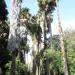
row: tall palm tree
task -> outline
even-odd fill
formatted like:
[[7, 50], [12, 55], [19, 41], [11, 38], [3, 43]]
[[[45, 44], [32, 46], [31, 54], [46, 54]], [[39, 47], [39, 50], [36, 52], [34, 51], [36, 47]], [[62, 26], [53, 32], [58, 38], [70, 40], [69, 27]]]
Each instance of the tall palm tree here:
[[46, 34], [47, 32], [51, 33], [51, 26], [52, 18], [51, 14], [52, 14], [54, 9], [55, 9], [56, 4], [56, 0], [38, 0], [39, 7], [41, 12], [42, 12], [43, 18], [43, 23], [44, 21], [43, 25], [44, 29], [43, 27], [44, 31], [43, 29], [44, 33], [44, 46], [45, 48], [45, 44]]
[[38, 23], [37, 22], [37, 17], [35, 16], [33, 16], [31, 20], [32, 24], [31, 22], [31, 31], [33, 42], [33, 52], [32, 50], [33, 54], [33, 73], [34, 75], [38, 75], [39, 74], [38, 70], [39, 66], [37, 62], [38, 61], [40, 60], [36, 58], [38, 57], [37, 56], [39, 53], [39, 43], [41, 39], [40, 40], [41, 36], [41, 29]]
[[[38, 50], [39, 49], [40, 34], [41, 34], [41, 29], [40, 29], [40, 26], [37, 24], [37, 17], [35, 16], [31, 16], [29, 12], [29, 9], [26, 8], [21, 9], [20, 19], [21, 19], [21, 21], [23, 21], [24, 24], [27, 30], [27, 32], [29, 32], [31, 35], [32, 36], [32, 40], [33, 40], [33, 46], [34, 47], [32, 52], [33, 52], [33, 56], [32, 57], [33, 68], [34, 68], [34, 66], [37, 66], [35, 65], [36, 62], [34, 62], [36, 58], [36, 56], [38, 54], [39, 51]], [[35, 46], [37, 47], [37, 48], [35, 49]], [[34, 45], [36, 45], [34, 46]], [[35, 53], [35, 52], [37, 52]], [[36, 70], [34, 69], [36, 71]], [[36, 75], [34, 74], [34, 75]], [[37, 42], [38, 42], [38, 43]], [[37, 43], [37, 44], [36, 44]], [[38, 46], [38, 47], [37, 46]], [[34, 54], [35, 54], [35, 55]], [[31, 66], [31, 65], [30, 65]], [[36, 72], [35, 72], [36, 73]]]
[[58, 25], [59, 29], [60, 42], [61, 52], [61, 56], [63, 67], [64, 75], [69, 75], [68, 70], [67, 59], [65, 46], [63, 45], [65, 45], [64, 41], [62, 28], [61, 25]]
[[66, 52], [64, 40], [62, 27], [61, 26], [60, 18], [59, 9], [57, 9], [58, 22], [58, 33], [60, 38], [60, 42], [61, 52], [62, 55], [61, 55], [63, 66], [64, 75], [69, 75], [68, 71], [67, 58], [67, 54], [66, 56], [67, 53]]
[[[21, 57], [20, 59], [21, 59], [21, 62], [22, 62], [24, 63], [27, 62], [25, 61], [25, 54], [26, 54], [26, 52], [28, 52], [28, 45], [27, 45], [28, 26], [29, 26], [30, 13], [29, 13], [29, 9], [28, 8], [22, 8], [20, 13], [20, 23], [23, 28], [25, 28], [25, 31], [23, 33], [25, 33], [24, 36], [26, 36], [22, 39], [22, 41], [21, 41], [21, 46], [20, 47], [19, 53], [21, 56], [20, 56]], [[21, 33], [22, 33], [22, 32]]]
[[19, 17], [19, 16], [21, 8], [21, 4], [22, 0], [11, 0], [11, 6], [10, 19], [10, 26], [9, 24], [10, 28], [8, 42], [8, 48], [11, 52], [12, 60], [11, 67], [11, 71], [10, 75], [15, 75], [15, 60], [17, 52], [17, 51], [19, 48], [20, 42], [17, 35], [15, 34], [17, 34], [17, 30], [19, 25], [19, 20], [20, 22]]
[[[41, 12], [42, 12], [42, 16], [44, 17], [42, 19], [43, 19], [43, 24], [42, 24], [43, 26], [42, 26], [43, 28], [42, 28], [43, 30], [42, 31], [43, 31], [43, 37], [44, 37], [44, 51], [46, 49], [46, 35], [48, 31], [49, 33], [51, 33], [51, 35], [52, 35], [52, 32], [51, 32], [51, 14], [53, 13], [53, 10], [55, 9], [55, 6], [56, 6], [56, 0], [38, 0], [39, 7]], [[46, 61], [46, 69], [45, 70], [46, 75], [49, 75], [50, 73], [49, 73], [48, 62]], [[49, 16], [50, 18], [48, 19]], [[52, 36], [51, 37], [52, 38]], [[52, 39], [51, 39], [52, 40]]]

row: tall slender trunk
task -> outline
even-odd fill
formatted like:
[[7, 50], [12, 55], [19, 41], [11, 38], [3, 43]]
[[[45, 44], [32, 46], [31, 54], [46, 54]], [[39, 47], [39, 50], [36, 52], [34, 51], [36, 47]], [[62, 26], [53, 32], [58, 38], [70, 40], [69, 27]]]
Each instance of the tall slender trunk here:
[[[66, 53], [67, 55], [65, 48], [64, 40], [62, 27], [61, 24], [60, 17], [59, 8], [57, 8], [57, 12], [58, 20], [58, 26], [57, 30], [58, 32], [57, 33], [59, 34], [60, 40], [61, 53], [61, 55], [63, 66], [64, 75], [69, 75], [68, 71], [67, 58]], [[58, 7], [59, 7], [59, 6], [58, 5]]]
[[[46, 18], [47, 15], [45, 11], [44, 12], [44, 51], [46, 48], [46, 34], [48, 29], [47, 28], [48, 23], [47, 22], [47, 16]], [[50, 75], [49, 66], [49, 61], [47, 59], [45, 65], [46, 63], [45, 67], [46, 65], [45, 71], [46, 75]], [[50, 29], [51, 36], [50, 39], [50, 47], [52, 47], [52, 33]], [[51, 30], [51, 26], [50, 24], [50, 28]]]
[[64, 75], [69, 75], [68, 71], [67, 60], [66, 53], [64, 45], [64, 41], [62, 33], [60, 36], [61, 47], [62, 57], [62, 61], [63, 65]]
[[16, 57], [14, 53], [12, 51], [11, 57], [12, 55], [12, 59], [10, 60], [12, 60], [11, 64], [11, 68], [10, 75], [16, 75], [15, 72], [15, 61]]
[[36, 63], [36, 58], [35, 60], [36, 56], [37, 50], [36, 52], [37, 48], [36, 50], [36, 38], [34, 33], [33, 38], [33, 75], [35, 75], [39, 72], [37, 72]]
[[44, 51], [46, 47], [46, 14], [44, 10], [43, 14], [44, 18], [44, 26], [43, 24], [44, 28], [43, 32], [44, 30], [44, 37], [43, 35], [44, 39]]
[[[37, 67], [38, 71], [38, 75], [40, 75], [40, 58], [38, 58], [38, 63]], [[40, 39], [39, 41], [39, 36], [38, 34], [37, 41], [37, 46], [38, 50], [37, 55], [39, 55], [40, 51], [39, 52], [39, 47]], [[38, 28], [38, 30], [39, 30], [39, 29]]]
[[61, 50], [62, 56], [61, 54], [63, 66], [64, 75], [69, 75], [68, 70], [67, 61], [66, 50], [65, 52], [64, 40], [63, 35], [62, 28], [59, 24], [59, 28], [60, 32], [59, 30], [60, 38], [60, 44]]
[[50, 42], [49, 46], [52, 50], [52, 33], [51, 22], [51, 18], [50, 14], [52, 13], [48, 13], [47, 15], [46, 13], [46, 22], [47, 32], [48, 32], [50, 36], [49, 37], [49, 42]]
[[52, 34], [51, 23], [49, 23], [49, 27], [50, 39], [50, 48], [52, 49], [53, 48], [52, 43]]

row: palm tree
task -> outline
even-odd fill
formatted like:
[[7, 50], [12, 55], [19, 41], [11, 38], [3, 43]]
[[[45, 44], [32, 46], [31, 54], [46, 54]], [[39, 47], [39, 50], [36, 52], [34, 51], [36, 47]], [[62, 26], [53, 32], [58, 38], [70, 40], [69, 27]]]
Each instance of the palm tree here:
[[43, 25], [44, 29], [43, 27], [44, 31], [43, 29], [44, 33], [44, 46], [45, 48], [45, 44], [46, 34], [47, 32], [51, 33], [51, 26], [52, 18], [51, 14], [52, 14], [54, 9], [55, 9], [56, 4], [56, 0], [38, 0], [39, 8], [40, 6], [40, 11], [42, 12], [43, 18], [43, 23], [44, 21]]
[[22, 0], [11, 0], [11, 6], [10, 19], [10, 28], [8, 42], [8, 48], [11, 52], [12, 60], [11, 67], [11, 71], [10, 75], [15, 75], [15, 59], [17, 54], [17, 50], [18, 52], [20, 42], [17, 35], [15, 34], [17, 34], [17, 30], [19, 25], [19, 20], [20, 22], [19, 17], [19, 16], [21, 8], [21, 4]]
[[[29, 13], [29, 9], [28, 8], [22, 8], [20, 13], [20, 23], [23, 28], [25, 28], [25, 31], [23, 33], [25, 33], [24, 36], [26, 36], [22, 39], [21, 44], [20, 44], [21, 46], [20, 46], [19, 55], [20, 55], [21, 62], [25, 63], [26, 61], [25, 61], [25, 54], [26, 54], [26, 52], [28, 52], [28, 45], [27, 45], [28, 26], [29, 26], [30, 13]], [[22, 33], [22, 32], [21, 33]]]
[[68, 71], [67, 58], [65, 48], [64, 44], [65, 46], [63, 35], [62, 28], [60, 24], [59, 26], [59, 31], [60, 41], [61, 53], [63, 55], [61, 55], [63, 66], [64, 75], [69, 75]]
[[[43, 28], [42, 32], [43, 30], [44, 43], [44, 51], [46, 48], [46, 36], [47, 32], [51, 33], [51, 35], [53, 35], [52, 34], [51, 29], [51, 18], [52, 20], [51, 15], [52, 14], [54, 9], [55, 9], [56, 4], [56, 0], [38, 0], [39, 7], [41, 12], [42, 12], [42, 17], [43, 15], [42, 20], [43, 18], [43, 22], [42, 26], [43, 24], [42, 28], [43, 26], [42, 30]], [[46, 60], [46, 67], [45, 71], [46, 75], [47, 75], [51, 74], [49, 73], [48, 62]], [[53, 39], [49, 40], [51, 41]], [[51, 38], [53, 37], [51, 36]]]
[[57, 12], [58, 20], [58, 33], [60, 38], [60, 42], [61, 52], [62, 55], [61, 55], [63, 66], [64, 75], [69, 75], [68, 70], [67, 62], [67, 58], [65, 46], [63, 34], [63, 32], [60, 19], [59, 8], [57, 8]]
[[[33, 47], [34, 47], [34, 44], [37, 47], [36, 49], [35, 48], [33, 48], [33, 51], [32, 52], [33, 52], [33, 56], [32, 56], [32, 63], [33, 63], [33, 66], [36, 66], [37, 67], [35, 64], [36, 62], [34, 62], [36, 58], [36, 56], [38, 54], [39, 51], [39, 41], [40, 41], [40, 37], [42, 37], [40, 35], [41, 34], [41, 29], [40, 29], [40, 26], [37, 24], [37, 17], [36, 16], [31, 16], [31, 14], [29, 13], [29, 9], [28, 8], [23, 8], [21, 9], [20, 19], [22, 21], [22, 23], [24, 23], [25, 26], [27, 30], [27, 34], [29, 32], [31, 34], [32, 37], [32, 40], [33, 40]], [[35, 71], [37, 71], [34, 69]], [[36, 54], [34, 55], [34, 54]], [[36, 43], [37, 43], [37, 44]], [[36, 52], [36, 53], [35, 53]], [[34, 68], [34, 67], [33, 68]], [[35, 72], [36, 73], [36, 72]], [[34, 75], [35, 75], [35, 74]]]
[[41, 38], [40, 40], [41, 36], [41, 29], [38, 23], [37, 22], [37, 16], [32, 16], [31, 23], [31, 28], [30, 32], [31, 30], [31, 34], [33, 41], [33, 52], [32, 50], [33, 54], [32, 52], [33, 56], [33, 73], [34, 75], [38, 75], [39, 73], [39, 68], [38, 70], [39, 66], [37, 62], [38, 61], [40, 60], [38, 59], [37, 58], [37, 57], [39, 53], [39, 45]]

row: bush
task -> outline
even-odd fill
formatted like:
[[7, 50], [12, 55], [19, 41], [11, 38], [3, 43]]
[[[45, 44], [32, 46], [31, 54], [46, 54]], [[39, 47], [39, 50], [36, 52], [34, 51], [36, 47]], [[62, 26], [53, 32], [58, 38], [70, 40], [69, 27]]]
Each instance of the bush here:
[[[26, 64], [21, 63], [19, 59], [16, 59], [16, 67], [15, 71], [16, 75], [30, 75], [30, 72], [29, 72]], [[6, 64], [6, 69], [7, 67], [6, 74], [6, 75], [10, 75], [11, 65], [11, 60], [10, 62]]]

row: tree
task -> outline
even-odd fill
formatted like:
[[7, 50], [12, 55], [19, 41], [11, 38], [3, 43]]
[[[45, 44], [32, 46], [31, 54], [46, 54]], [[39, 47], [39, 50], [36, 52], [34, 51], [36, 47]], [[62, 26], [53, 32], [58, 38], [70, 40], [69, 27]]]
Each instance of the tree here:
[[22, 0], [11, 0], [11, 7], [10, 20], [10, 28], [9, 33], [8, 44], [8, 48], [11, 52], [12, 60], [11, 67], [11, 71], [10, 75], [15, 75], [15, 60], [18, 50], [20, 46], [20, 40], [22, 39], [19, 38], [20, 34], [19, 36], [17, 31], [20, 25], [20, 18], [19, 17], [21, 8], [21, 4]]
[[[29, 49], [27, 42], [28, 38], [27, 38], [29, 27], [28, 29], [29, 25], [29, 21], [30, 17], [29, 9], [27, 8], [22, 8], [20, 14], [20, 20], [21, 26], [26, 30], [23, 32], [21, 32], [22, 35], [26, 37], [24, 38], [23, 38], [20, 44], [20, 48], [19, 52], [21, 59], [21, 60], [24, 64], [26, 61], [25, 62], [26, 57], [25, 59], [25, 54], [28, 53]], [[23, 31], [23, 30], [22, 29], [22, 31]], [[26, 34], [24, 34], [24, 33], [25, 33]], [[23, 33], [23, 34], [22, 34], [22, 33]]]
[[30, 29], [30, 33], [32, 38], [33, 44], [32, 56], [33, 60], [32, 58], [33, 62], [33, 74], [36, 75], [34, 74], [38, 75], [39, 74], [38, 71], [39, 66], [38, 65], [36, 61], [37, 60], [38, 60], [39, 63], [39, 60], [37, 58], [36, 60], [38, 53], [39, 55], [39, 45], [41, 38], [40, 40], [41, 36], [41, 29], [38, 23], [37, 22], [37, 16], [32, 16], [30, 24], [31, 24]]
[[66, 44], [67, 56], [67, 62], [68, 60], [67, 64], [68, 62], [68, 67], [69, 73], [70, 75], [74, 75], [75, 73], [75, 69], [74, 71], [75, 63], [74, 65], [75, 59], [75, 40], [74, 42], [75, 38], [75, 34], [74, 36], [75, 32], [75, 31], [70, 29], [69, 30], [65, 30], [64, 33], [64, 37]]
[[[43, 70], [43, 75], [45, 75], [45, 67], [46, 69], [45, 62], [49, 62], [48, 63], [48, 66], [47, 66], [50, 72], [50, 75], [62, 75], [63, 72], [62, 69], [61, 56], [61, 55], [60, 51], [52, 50], [51, 51], [48, 47], [48, 49], [44, 51], [43, 58], [42, 57], [43, 63], [42, 67], [43, 66], [44, 67]], [[46, 61], [46, 60], [47, 60], [48, 61]]]
[[2, 22], [4, 23], [0, 24], [0, 66], [2, 69], [2, 75], [5, 75], [5, 70], [6, 72], [5, 68], [5, 64], [9, 61], [10, 57], [9, 52], [7, 49], [7, 41], [9, 32], [8, 25], [6, 22]]
[[[52, 13], [55, 8], [56, 4], [56, 0], [38, 0], [38, 2], [40, 10], [42, 13], [43, 24], [41, 25], [43, 25], [42, 28], [43, 29], [42, 32], [44, 40], [44, 51], [46, 48], [46, 35], [48, 31], [51, 33], [51, 34], [52, 35], [51, 31], [51, 25], [50, 27], [51, 23], [51, 18], [52, 20], [51, 15]], [[48, 62], [46, 62], [46, 69], [45, 67], [46, 70], [45, 71], [46, 75], [49, 75], [49, 70], [47, 66], [48, 66]], [[49, 40], [51, 41], [53, 39]], [[53, 37], [51, 36], [51, 38]]]
[[60, 42], [61, 52], [61, 56], [63, 65], [64, 75], [69, 75], [68, 70], [67, 59], [65, 46], [63, 35], [63, 33], [61, 25], [59, 23], [59, 30]]
[[9, 51], [7, 49], [7, 40], [9, 32], [8, 28], [9, 30], [8, 25], [6, 22], [8, 13], [8, 12], [6, 8], [7, 7], [5, 1], [6, 0], [1, 0], [0, 3], [0, 65], [2, 74], [0, 75], [5, 75], [6, 70], [5, 65], [9, 60], [10, 56], [9, 55]]

